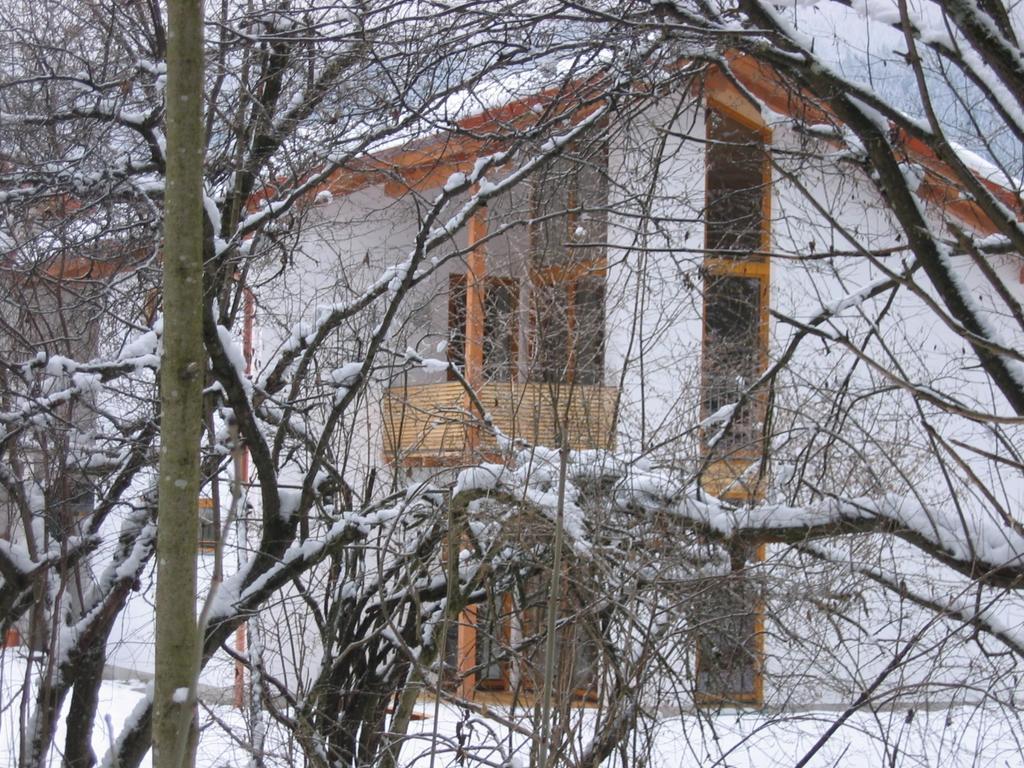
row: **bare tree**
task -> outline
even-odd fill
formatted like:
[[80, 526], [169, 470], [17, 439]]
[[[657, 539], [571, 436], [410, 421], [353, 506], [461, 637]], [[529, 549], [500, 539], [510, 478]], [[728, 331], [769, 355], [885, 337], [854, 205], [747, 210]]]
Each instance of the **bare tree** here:
[[204, 224], [203, 104], [200, 95], [204, 82], [203, 10], [200, 2], [171, 2], [168, 15], [167, 86], [166, 111], [167, 143], [163, 262], [163, 351], [160, 367], [160, 422], [177, 426], [161, 433], [158, 491], [158, 565], [157, 572], [153, 751], [155, 765], [165, 768], [182, 768], [195, 763], [195, 746], [198, 734], [194, 716], [201, 628], [193, 618], [195, 610], [200, 447], [205, 360], [202, 339]]
[[[861, 709], [953, 687], [944, 664], [963, 651], [969, 676], [950, 700], [978, 691], [1012, 722], [1014, 680], [1024, 642], [998, 615], [1015, 607], [1020, 583], [1020, 290], [1010, 277], [1021, 249], [1019, 158], [968, 117], [953, 141], [936, 94], [987, 110], [1002, 133], [1021, 140], [1015, 8], [999, 3], [935, 8], [946, 35], [914, 4], [872, 21], [900, 36], [923, 120], [852, 79], [801, 34], [802, 13], [763, 3], [354, 3], [222, 3], [207, 14], [202, 335], [205, 350], [202, 477], [213, 526], [240, 561], [218, 556], [200, 664], [228, 651], [254, 681], [253, 759], [326, 765], [398, 764], [423, 743], [411, 723], [424, 689], [468, 712], [457, 730], [425, 737], [434, 759], [510, 761], [525, 753], [545, 764], [640, 763], [663, 710], [766, 701], [781, 708], [829, 686], [843, 706], [836, 729]], [[63, 761], [88, 766], [101, 672], [132, 589], [149, 583], [157, 504], [153, 454], [168, 426], [155, 405], [162, 316], [160, 223], [165, 201], [166, 24], [158, 3], [42, 2], [4, 7], [2, 107], [3, 399], [0, 477], [10, 515], [0, 553], [2, 625], [23, 627], [32, 649], [21, 707], [24, 766], [48, 762], [65, 698], [71, 697]], [[153, 698], [148, 696], [111, 749], [110, 764], [137, 766], [149, 748]], [[458, 437], [455, 459], [439, 467], [402, 464], [446, 428]], [[502, 419], [498, 406], [530, 392], [534, 426]], [[453, 387], [448, 401], [419, 402], [409, 394], [416, 381]], [[484, 710], [482, 688], [507, 679], [505, 708]], [[484, 275], [500, 252], [518, 253], [518, 268]], [[970, 132], [995, 169], [957, 147]], [[238, 627], [249, 626], [250, 652], [226, 648]], [[25, 300], [44, 310], [27, 326]]]
[[[383, 738], [384, 714], [391, 696], [412, 678], [412, 649], [433, 643], [423, 626], [437, 618], [436, 593], [478, 593], [479, 580], [438, 587], [433, 572], [449, 516], [432, 496], [353, 486], [339, 469], [336, 436], [379, 367], [396, 365], [387, 342], [409, 291], [434, 271], [432, 259], [470, 222], [475, 212], [547, 163], [562, 145], [544, 140], [553, 131], [569, 139], [593, 126], [614, 80], [578, 93], [578, 107], [593, 114], [577, 123], [562, 106], [525, 125], [492, 126], [493, 142], [505, 148], [545, 145], [497, 184], [474, 187], [508, 156], [482, 152], [480, 161], [423, 207], [407, 259], [366, 281], [309, 326], [295, 317], [294, 339], [257, 377], [246, 373], [244, 348], [236, 342], [257, 293], [250, 282], [274, 275], [276, 259], [289, 259], [313, 196], [340, 175], [370, 173], [387, 180], [390, 168], [363, 158], [383, 145], [454, 125], [438, 110], [498, 72], [533, 62], [548, 43], [543, 18], [479, 7], [422, 18], [401, 4], [340, 8], [271, 3], [255, 9], [226, 3], [208, 20], [204, 251], [203, 337], [206, 353], [204, 423], [210, 448], [202, 459], [205, 492], [216, 498], [243, 445], [253, 475], [230, 480], [235, 515], [247, 517], [248, 534], [234, 545], [252, 550], [209, 607], [201, 664], [272, 596], [314, 570], [332, 592], [364, 601], [363, 614], [342, 598], [324, 628], [368, 649], [375, 664], [346, 671], [324, 664], [324, 699], [310, 696], [305, 758], [366, 759], [395, 746]], [[8, 7], [9, 75], [3, 84], [5, 271], [12, 308], [24, 291], [50, 285], [57, 302], [94, 291], [99, 300], [87, 339], [67, 351], [22, 328], [17, 315], [5, 315], [5, 452], [14, 468], [2, 477], [13, 516], [2, 552], [4, 626], [26, 627], [34, 649], [22, 711], [24, 765], [48, 761], [62, 705], [72, 698], [62, 759], [71, 764], [92, 764], [91, 737], [105, 647], [131, 593], [146, 576], [155, 543], [156, 477], [149, 468], [163, 418], [155, 408], [159, 348], [169, 342], [161, 318], [169, 298], [156, 291], [154, 277], [171, 252], [158, 239], [168, 162], [163, 134], [168, 29], [157, 4], [39, 4]], [[97, 498], [51, 523], [34, 499], [38, 489], [55, 495], [69, 472], [87, 477]], [[114, 745], [109, 761], [136, 765], [148, 748], [153, 700], [149, 698]], [[26, 468], [45, 426], [63, 418], [67, 449], [44, 457], [61, 475], [55, 480]], [[351, 342], [361, 361], [319, 386], [336, 338], [355, 324], [367, 331]], [[360, 564], [365, 552], [393, 538], [407, 558]], [[344, 587], [374, 580], [372, 568], [386, 568], [378, 596]], [[337, 723], [338, 694], [353, 690], [350, 722]], [[57, 411], [64, 403], [87, 412], [86, 418]], [[496, 24], [489, 35], [470, 44], [482, 24]], [[73, 323], [74, 314], [54, 310], [55, 323]], [[188, 484], [178, 499], [191, 518]], [[187, 584], [162, 584], [188, 598]], [[250, 508], [239, 499], [243, 485], [255, 504]], [[405, 534], [409, 516], [425, 521]], [[592, 57], [582, 45], [579, 72]], [[174, 234], [198, 234], [194, 224]], [[401, 597], [400, 584], [417, 587]], [[423, 539], [409, 551], [410, 535]]]

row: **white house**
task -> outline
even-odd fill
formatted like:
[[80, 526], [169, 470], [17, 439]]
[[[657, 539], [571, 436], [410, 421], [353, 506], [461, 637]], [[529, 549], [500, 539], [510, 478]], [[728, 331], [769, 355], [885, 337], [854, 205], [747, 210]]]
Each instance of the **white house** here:
[[[511, 151], [483, 175], [480, 161], [506, 149], [500, 138], [577, 95], [536, 94], [463, 120], [463, 133], [439, 135], [381, 152], [360, 168], [339, 173], [319, 193], [291, 270], [261, 302], [257, 347], [268, 361], [293, 335], [294, 322], [358, 292], [390, 267], [397, 276], [433, 203], [472, 174], [477, 184], [450, 200], [434, 232], [474, 194], [499, 189], [436, 253], [409, 297], [411, 311], [389, 341], [393, 358], [352, 423], [350, 456], [360, 454], [366, 468], [386, 464], [398, 480], [451, 485], [461, 467], [507, 461], [507, 443], [610, 452], [740, 507], [785, 501], [816, 486], [824, 499], [901, 495], [936, 500], [947, 491], [919, 443], [928, 428], [956, 430], [953, 440], [985, 440], [983, 428], [945, 414], [914, 415], [915, 392], [950, 392], [968, 409], [998, 412], [1001, 402], [974, 365], [956, 328], [936, 327], [932, 290], [914, 275], [901, 230], [832, 118], [793, 97], [762, 69], [739, 58], [732, 63], [753, 101], [719, 73], [705, 73], [686, 89], [666, 91], [637, 109], [581, 109], [565, 124], [566, 135], [590, 119], [596, 127], [560, 144], [560, 151], [515, 185], [508, 181], [553, 145]], [[786, 640], [787, 606], [766, 602], [761, 591], [744, 586], [743, 575], [773, 553], [771, 532], [730, 558], [737, 578], [706, 605], [695, 661], [693, 697], [698, 703], [827, 703], [847, 700], [851, 683], [833, 659], [813, 658], [811, 646]], [[512, 597], [492, 596], [450, 629], [447, 650], [451, 678], [468, 697], [502, 699], [537, 687], [536, 658], [513, 654], [539, 619], [534, 606], [519, 606]], [[974, 204], [955, 188], [926, 150], [907, 145], [907, 172], [920, 174], [919, 198], [930, 220], [983, 236], [992, 230]], [[563, 681], [586, 699], [597, 683], [586, 643], [569, 637], [575, 654], [563, 653]], [[983, 304], [993, 285], [967, 255], [957, 267], [965, 288]], [[952, 680], [972, 655], [956, 650], [941, 673], [923, 663], [908, 678]], [[1020, 301], [1019, 256], [1011, 254], [987, 262]], [[355, 331], [351, 348], [338, 349], [339, 364], [363, 354]], [[881, 659], [862, 658], [858, 674], [881, 668]], [[906, 545], [877, 557], [902, 557], [913, 549]], [[1020, 487], [1002, 490], [1020, 502]]]
[[[491, 161], [472, 187], [451, 196], [431, 227], [443, 239], [408, 297], [398, 330], [388, 338], [387, 360], [346, 422], [341, 460], [353, 485], [428, 483], [450, 488], [466, 466], [511, 464], [508, 445], [517, 446], [540, 473], [559, 446], [583, 456], [615, 456], [656, 483], [674, 482], [691, 497], [707, 494], [743, 509], [784, 503], [816, 484], [823, 498], [942, 497], [946, 489], [918, 441], [927, 430], [914, 420], [914, 394], [954, 393], [966, 411], [997, 412], [1001, 402], [971, 361], [957, 328], [937, 327], [927, 284], [915, 282], [899, 225], [826, 114], [817, 123], [760, 69], [739, 59], [732, 64], [759, 105], [714, 71], [632, 108], [562, 106], [565, 96], [543, 91], [463, 120], [461, 135], [438, 135], [380, 151], [362, 166], [335, 174], [311, 199], [299, 244], [284, 263], [265, 266], [280, 279], [252, 279], [257, 322], [242, 331], [256, 351], [253, 375], [257, 379], [326, 307], [344, 303], [387, 275], [397, 278], [435, 202]], [[813, 602], [822, 613], [797, 617], [801, 627], [827, 620], [829, 606], [856, 601], [823, 566], [820, 593], [781, 603], [763, 583], [759, 562], [792, 569], [792, 552], [776, 560], [774, 534], [768, 529], [761, 539], [726, 554], [725, 578], [680, 609], [700, 629], [672, 662], [692, 665], [692, 688], [683, 704], [735, 703], [780, 706], [846, 702], [860, 684], [838, 658], [822, 655], [814, 639], [793, 637], [793, 615]], [[533, 584], [534, 596], [490, 595], [448, 628], [444, 677], [468, 698], [504, 702], [534, 695], [544, 654], [524, 646], [542, 621], [543, 584]], [[923, 174], [918, 193], [929, 218], [983, 235], [990, 231], [978, 209], [944, 178], [934, 157], [908, 150], [907, 167]], [[585, 702], [602, 682], [593, 644], [572, 621], [563, 623], [560, 686]], [[107, 663], [123, 672], [149, 671], [151, 609], [141, 594], [130, 601]], [[324, 387], [344, 387], [379, 311], [371, 308], [330, 353], [338, 367], [322, 371]], [[943, 686], [976, 660], [972, 650], [957, 648], [907, 669], [905, 681]], [[570, 114], [561, 130], [573, 140], [508, 151], [511, 136], [542, 114]], [[982, 447], [992, 442], [983, 424], [937, 412], [929, 426]], [[314, 670], [316, 661], [264, 637], [269, 665]], [[964, 285], [984, 304], [992, 284], [969, 256], [957, 256]], [[988, 263], [1021, 301], [1019, 256], [1009, 253]], [[444, 237], [444, 219], [457, 218], [467, 198], [490, 189], [488, 205]], [[230, 660], [218, 659], [205, 670], [204, 683], [226, 688], [236, 671]], [[854, 669], [865, 679], [885, 666], [866, 644]], [[882, 600], [865, 596], [882, 638], [891, 630]], [[911, 546], [876, 546], [875, 559], [913, 556]], [[938, 586], [950, 575], [923, 558], [919, 572]], [[564, 599], [566, 615], [587, 613], [572, 593]], [[1007, 487], [1005, 498], [1022, 501], [1021, 487]], [[282, 626], [301, 619], [281, 610]]]

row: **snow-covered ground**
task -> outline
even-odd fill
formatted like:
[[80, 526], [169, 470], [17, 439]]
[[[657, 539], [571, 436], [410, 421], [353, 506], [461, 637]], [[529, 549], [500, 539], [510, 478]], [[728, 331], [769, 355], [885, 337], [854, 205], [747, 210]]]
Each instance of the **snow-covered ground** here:
[[[830, 766], [993, 766], [1006, 767], [1024, 765], [1021, 723], [994, 707], [962, 707], [927, 711], [888, 710], [859, 712], [849, 719], [807, 765]], [[650, 752], [652, 766], [718, 766], [734, 768], [764, 768], [795, 765], [839, 716], [839, 712], [766, 713], [728, 710], [712, 714], [682, 714], [647, 722], [636, 738], [637, 749]], [[410, 738], [403, 750], [403, 763], [408, 766], [502, 765], [529, 765], [529, 749], [523, 737], [511, 738], [495, 721], [426, 699], [418, 707], [422, 719], [412, 722]], [[212, 705], [200, 714], [203, 725], [197, 764], [206, 768], [252, 764], [246, 747], [251, 741], [245, 719], [239, 711], [225, 705]], [[0, 707], [0, 768], [15, 767], [22, 728], [19, 723], [20, 689], [26, 667], [21, 653], [7, 648], [0, 659]], [[144, 698], [146, 685], [143, 681], [107, 681], [102, 685], [93, 745], [101, 759], [138, 702]], [[293, 746], [267, 739], [267, 764], [285, 766], [293, 764]], [[60, 724], [56, 744], [64, 743], [64, 725]], [[52, 754], [51, 765], [59, 765], [59, 754]], [[456, 757], [461, 750], [466, 756], [462, 763]]]

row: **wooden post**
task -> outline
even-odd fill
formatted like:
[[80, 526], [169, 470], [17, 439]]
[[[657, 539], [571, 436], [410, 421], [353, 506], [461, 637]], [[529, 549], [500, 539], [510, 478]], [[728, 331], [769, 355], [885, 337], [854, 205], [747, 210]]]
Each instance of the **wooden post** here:
[[477, 620], [477, 606], [471, 605], [466, 608], [461, 615], [458, 630], [458, 645], [456, 659], [460, 679], [459, 696], [465, 699], [472, 698], [476, 688], [476, 676], [473, 670], [476, 666]]
[[[468, 384], [478, 392], [483, 382], [483, 349], [485, 326], [484, 304], [486, 289], [486, 250], [482, 242], [487, 236], [487, 208], [483, 207], [477, 210], [468, 223], [468, 238], [469, 252], [467, 260], [465, 354], [465, 374]], [[461, 614], [458, 635], [457, 662], [461, 680], [459, 692], [463, 698], [471, 698], [476, 689], [476, 676], [472, 671], [476, 665], [476, 606], [470, 606]], [[476, 462], [480, 443], [480, 426], [474, 419], [467, 425], [465, 446], [467, 462]], [[465, 401], [466, 411], [472, 411], [472, 403], [467, 395]]]
[[[485, 317], [484, 306], [486, 291], [486, 247], [480, 243], [486, 238], [488, 230], [487, 219], [487, 209], [485, 207], [477, 210], [470, 220], [468, 227], [468, 238], [469, 252], [467, 260], [465, 358], [465, 373], [468, 384], [478, 391], [483, 382], [483, 350], [485, 327]], [[470, 423], [466, 436], [466, 446], [468, 454], [472, 456], [478, 451], [480, 443], [480, 433], [478, 424]]]
[[[250, 289], [243, 287], [244, 307], [243, 332], [243, 351], [246, 375], [252, 375], [253, 343], [255, 312], [255, 302], [254, 295]], [[242, 661], [235, 661], [233, 701], [235, 708], [242, 709], [245, 701], [245, 667]], [[242, 451], [236, 472], [242, 487], [248, 487], [249, 477], [249, 453], [247, 448]], [[240, 655], [244, 655], [247, 649], [247, 625], [244, 621], [235, 630], [235, 649]], [[235, 541], [239, 551], [245, 551], [246, 541]], [[240, 504], [239, 515], [243, 515], [247, 512]], [[240, 526], [236, 524], [236, 530], [244, 530], [246, 526]]]

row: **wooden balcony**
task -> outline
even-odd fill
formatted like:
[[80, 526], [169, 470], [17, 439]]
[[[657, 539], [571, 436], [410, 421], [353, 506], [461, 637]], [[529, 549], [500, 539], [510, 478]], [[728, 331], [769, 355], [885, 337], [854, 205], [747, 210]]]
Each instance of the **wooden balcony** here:
[[740, 503], [763, 499], [765, 490], [765, 480], [759, 473], [756, 464], [761, 459], [760, 455], [751, 451], [735, 452], [727, 457], [714, 460], [708, 463], [701, 477], [702, 488], [708, 493], [728, 501]]
[[[493, 424], [510, 438], [522, 440], [532, 445], [556, 446], [558, 441], [557, 425], [563, 420], [567, 422], [569, 444], [572, 449], [612, 448], [614, 443], [615, 411], [618, 389], [609, 387], [528, 383], [494, 382], [481, 387], [478, 394]], [[470, 399], [457, 381], [434, 384], [393, 387], [387, 390], [383, 405], [384, 449], [388, 461], [398, 460], [408, 465], [441, 466], [456, 464], [468, 458], [471, 420]], [[479, 450], [484, 454], [497, 452], [496, 439], [486, 428], [479, 430]]]

